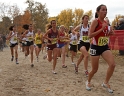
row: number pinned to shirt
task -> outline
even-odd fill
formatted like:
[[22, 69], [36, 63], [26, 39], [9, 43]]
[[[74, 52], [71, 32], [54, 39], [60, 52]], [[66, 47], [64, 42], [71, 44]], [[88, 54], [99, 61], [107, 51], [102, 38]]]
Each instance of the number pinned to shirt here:
[[90, 40], [88, 36], [82, 36], [82, 41], [85, 42], [89, 42]]
[[104, 46], [108, 44], [109, 38], [107, 37], [99, 37], [98, 42], [98, 46]]
[[53, 38], [52, 42], [50, 43], [55, 44], [57, 43], [57, 38]]

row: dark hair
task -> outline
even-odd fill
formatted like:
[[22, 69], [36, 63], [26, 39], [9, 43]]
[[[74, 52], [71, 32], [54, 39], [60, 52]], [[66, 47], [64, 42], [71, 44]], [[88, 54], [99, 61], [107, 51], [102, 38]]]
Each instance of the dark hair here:
[[32, 26], [32, 24], [29, 24], [29, 26]]
[[98, 18], [98, 16], [97, 12], [99, 12], [102, 6], [107, 6], [103, 4], [99, 5], [96, 9], [95, 18]]
[[84, 16], [83, 14], [82, 21], [85, 17], [89, 17], [89, 16], [85, 14]]
[[95, 16], [95, 18], [98, 18], [98, 15], [96, 11]]
[[25, 28], [23, 29], [27, 30], [29, 29], [29, 25], [27, 24], [23, 25], [22, 28]]
[[56, 20], [51, 20], [50, 24], [52, 25], [52, 22], [55, 21], [56, 23]]
[[16, 27], [14, 25], [12, 26], [10, 26], [9, 29], [11, 31], [13, 31], [13, 27]]

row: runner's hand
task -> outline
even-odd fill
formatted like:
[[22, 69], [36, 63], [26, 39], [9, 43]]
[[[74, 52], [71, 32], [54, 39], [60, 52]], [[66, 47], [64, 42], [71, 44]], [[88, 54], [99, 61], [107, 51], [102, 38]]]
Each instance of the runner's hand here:
[[102, 26], [103, 31], [104, 29], [104, 28], [108, 26], [107, 23], [103, 23]]

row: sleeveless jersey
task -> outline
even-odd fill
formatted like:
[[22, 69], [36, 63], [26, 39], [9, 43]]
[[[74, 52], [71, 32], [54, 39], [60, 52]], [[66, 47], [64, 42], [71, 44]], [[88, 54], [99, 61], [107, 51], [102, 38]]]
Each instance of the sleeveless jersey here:
[[81, 28], [82, 27], [80, 31], [80, 36], [79, 40], [85, 42], [90, 42], [90, 40], [88, 36], [89, 27], [87, 25], [87, 28], [84, 28], [82, 24]]
[[77, 35], [76, 34], [72, 34], [71, 32], [70, 36], [71, 35], [70, 41], [71, 39], [70, 44], [75, 45], [77, 45], [78, 41], [77, 43]]
[[[108, 44], [109, 40], [108, 35], [109, 33], [108, 26], [106, 26], [103, 31], [99, 33], [99, 34], [92, 38], [92, 44], [95, 45], [100, 46], [104, 46]], [[98, 24], [98, 25], [95, 30], [94, 32], [95, 32], [102, 28], [102, 22], [98, 19], [97, 18]], [[105, 21], [104, 20], [104, 22], [105, 22]]]
[[52, 41], [48, 40], [48, 43], [54, 44], [58, 43], [57, 42], [58, 31], [57, 29], [55, 33], [52, 29], [50, 29], [51, 31], [52, 32], [48, 33], [48, 38], [53, 38], [53, 40]]
[[[65, 32], [60, 32], [59, 36], [60, 38], [64, 38], [65, 37]], [[59, 45], [60, 44], [62, 44], [66, 41], [64, 39], [62, 40], [58, 40]]]
[[[14, 44], [18, 42], [18, 39], [17, 39], [17, 31], [16, 34], [15, 34], [15, 32], [12, 31], [12, 35], [11, 35], [12, 37], [10, 38], [10, 43]], [[13, 34], [14, 36], [12, 36]], [[15, 35], [14, 34], [15, 34]]]
[[34, 34], [32, 30], [32, 32], [28, 31], [27, 35], [26, 33], [27, 38], [26, 36], [26, 41], [30, 41], [29, 42], [33, 41], [33, 38]]
[[42, 44], [41, 38], [42, 40], [42, 34], [38, 35], [39, 34], [35, 34], [35, 44]]

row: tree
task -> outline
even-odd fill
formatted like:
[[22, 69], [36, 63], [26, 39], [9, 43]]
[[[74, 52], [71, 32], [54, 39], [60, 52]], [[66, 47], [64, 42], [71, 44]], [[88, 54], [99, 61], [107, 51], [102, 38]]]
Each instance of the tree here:
[[113, 20], [111, 25], [113, 26], [117, 26], [118, 24], [118, 19], [120, 18], [124, 18], [124, 15], [119, 15], [121, 14], [117, 15], [116, 15], [114, 20]]
[[31, 19], [33, 26], [34, 24], [35, 29], [38, 28], [39, 28], [43, 31], [45, 31], [45, 24], [47, 23], [48, 15], [48, 8], [47, 10], [45, 3], [44, 5], [38, 2], [34, 2], [33, 0], [27, 0], [26, 2], [28, 5], [27, 11], [28, 9], [31, 15]]
[[89, 20], [91, 20], [93, 16], [92, 10], [90, 10], [85, 13], [83, 14], [87, 14], [89, 16]]
[[74, 22], [73, 21], [74, 14], [73, 13], [72, 9], [68, 9], [66, 10], [62, 10], [58, 16], [57, 15], [58, 19], [58, 26], [63, 25], [68, 28], [71, 24], [72, 26]]
[[9, 17], [3, 17], [1, 22], [0, 23], [0, 29], [2, 34], [6, 34], [9, 33], [9, 28], [11, 24], [11, 21]]
[[74, 12], [74, 20], [73, 18], [74, 22], [74, 26], [76, 26], [81, 23], [81, 19], [84, 13], [84, 10], [82, 9], [75, 9]]
[[6, 3], [1, 3], [0, 1], [0, 17], [2, 20], [2, 18], [7, 16], [10, 17], [8, 15], [9, 5], [4, 4]]

